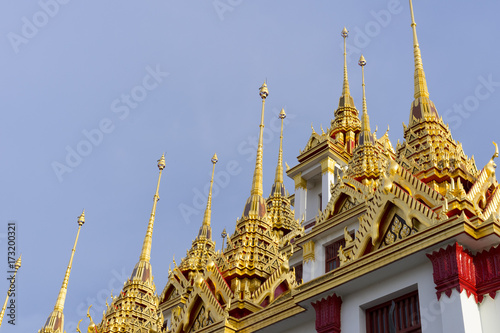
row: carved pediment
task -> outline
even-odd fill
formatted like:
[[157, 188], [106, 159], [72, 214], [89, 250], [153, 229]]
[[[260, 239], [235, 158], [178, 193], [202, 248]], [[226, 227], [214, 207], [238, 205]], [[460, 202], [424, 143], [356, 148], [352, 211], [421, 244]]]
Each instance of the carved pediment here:
[[415, 226], [411, 227], [407, 224], [405, 220], [395, 213], [393, 219], [388, 226], [387, 230], [379, 247], [381, 248], [392, 244], [409, 236], [417, 233], [418, 231]]
[[300, 155], [301, 154], [311, 149], [312, 149], [322, 143], [328, 139], [328, 136], [324, 135], [321, 135], [315, 132], [313, 132], [306, 145], [304, 149], [305, 150], [300, 151]]
[[366, 213], [360, 219], [360, 226], [357, 233], [352, 253], [352, 259], [356, 259], [370, 252], [404, 239], [409, 236], [440, 221], [438, 215], [431, 207], [441, 206], [444, 199], [441, 195], [413, 176], [393, 160], [388, 172], [383, 175], [383, 184], [375, 192], [373, 198], [368, 204]]
[[202, 303], [199, 307], [198, 312], [195, 318], [194, 319], [192, 324], [188, 331], [189, 333], [196, 332], [214, 323], [214, 320], [211, 315], [209, 311], [206, 310], [204, 305]]

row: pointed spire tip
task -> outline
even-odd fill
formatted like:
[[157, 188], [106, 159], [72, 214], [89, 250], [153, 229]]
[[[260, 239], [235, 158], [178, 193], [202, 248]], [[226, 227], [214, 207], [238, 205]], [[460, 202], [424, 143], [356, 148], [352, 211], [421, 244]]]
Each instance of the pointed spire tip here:
[[158, 166], [159, 170], [163, 170], [164, 169], [166, 165], [165, 160], [165, 153], [163, 153], [161, 157], [157, 162], [158, 162]]
[[282, 108], [280, 113], [278, 117], [281, 119], [282, 119], [286, 118], [286, 114], [284, 108]]
[[343, 31], [342, 29], [341, 35], [343, 38], [347, 38], [348, 37], [348, 33], [349, 33], [345, 26], [344, 25]]
[[363, 55], [361, 55], [361, 56], [358, 63], [360, 66], [364, 66], [366, 65], [366, 61]]
[[76, 222], [80, 225], [78, 226], [82, 226], [85, 222], [85, 209], [83, 209], [82, 214], [78, 217], [78, 221]]
[[16, 270], [20, 268], [21, 266], [21, 262], [22, 254], [20, 254], [20, 255], [16, 262], [15, 263], [15, 268]]
[[262, 99], [266, 99], [267, 98], [269, 94], [267, 86], [266, 80], [259, 89], [259, 94]]

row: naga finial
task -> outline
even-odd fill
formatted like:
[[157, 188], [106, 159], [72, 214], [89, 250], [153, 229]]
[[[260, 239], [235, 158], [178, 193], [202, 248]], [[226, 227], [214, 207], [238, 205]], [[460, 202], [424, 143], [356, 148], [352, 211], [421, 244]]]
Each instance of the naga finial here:
[[89, 319], [90, 320], [89, 329], [95, 327], [95, 325], [92, 318], [90, 314], [90, 310], [92, 306], [91, 304], [88, 308], [87, 312], [87, 316]]
[[493, 160], [495, 158], [499, 156], [499, 153], [498, 146], [493, 140], [493, 143], [495, 147], [495, 152], [491, 159]]

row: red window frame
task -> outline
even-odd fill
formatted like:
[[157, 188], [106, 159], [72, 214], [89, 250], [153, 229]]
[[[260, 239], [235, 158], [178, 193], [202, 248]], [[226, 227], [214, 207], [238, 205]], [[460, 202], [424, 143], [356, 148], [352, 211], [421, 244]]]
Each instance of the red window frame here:
[[[419, 304], [418, 291], [415, 291], [389, 301], [370, 308], [365, 311], [366, 317], [366, 333], [417, 333], [421, 332], [421, 322]], [[391, 324], [391, 312], [393, 318]], [[391, 325], [393, 329], [391, 332]]]
[[303, 278], [303, 264], [301, 263], [295, 266], [294, 265], [295, 272], [295, 276], [297, 283], [301, 283], [300, 282]]
[[340, 259], [338, 256], [338, 251], [340, 248], [340, 246], [345, 247], [345, 239], [341, 239], [336, 241], [330, 244], [325, 246], [325, 273], [337, 268], [340, 266]]

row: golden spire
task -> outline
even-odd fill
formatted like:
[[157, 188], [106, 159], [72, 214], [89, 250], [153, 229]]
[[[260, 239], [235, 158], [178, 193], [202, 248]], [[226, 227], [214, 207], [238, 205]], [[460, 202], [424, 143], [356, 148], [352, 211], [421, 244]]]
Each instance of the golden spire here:
[[72, 267], [73, 260], [80, 231], [82, 226], [85, 222], [85, 209], [79, 217], [77, 222], [79, 226], [78, 229], [77, 234], [72, 251], [69, 263], [66, 272], [61, 289], [58, 296], [54, 310], [58, 310], [62, 312], [64, 308], [64, 305], [67, 292], [67, 288], [70, 274]]
[[211, 161], [213, 165], [209, 192], [206, 209], [205, 212], [203, 222], [199, 232], [199, 236], [203, 236], [207, 238], [211, 238], [211, 226], [210, 228], [211, 220], [211, 211], [212, 193], [213, 183], [214, 177], [215, 165], [218, 161], [217, 155], [215, 154], [214, 154], [211, 160]]
[[412, 21], [411, 25], [413, 32], [414, 54], [415, 69], [414, 78], [414, 98], [416, 99], [420, 97], [429, 97], [429, 95], [423, 66], [421, 54], [418, 41], [413, 9], [412, 0], [409, 0], [410, 4], [411, 17]]
[[366, 60], [362, 54], [358, 63], [362, 70], [362, 85], [363, 101], [363, 105], [361, 125], [361, 131], [359, 139], [359, 145], [362, 145], [369, 141], [369, 142], [373, 143], [373, 138], [370, 127], [366, 101], [365, 85], [364, 72], [364, 67], [366, 64]]
[[15, 278], [17, 274], [18, 269], [21, 267], [21, 254], [15, 263], [15, 270], [12, 279], [10, 279], [10, 283], [6, 298], [1, 311], [0, 314], [0, 326], [1, 326], [9, 298], [11, 293], [11, 289], [15, 280]]
[[243, 214], [243, 216], [257, 216], [262, 217], [266, 215], [266, 211], [265, 202], [262, 196], [263, 192], [263, 172], [262, 168], [263, 154], [263, 141], [264, 121], [265, 101], [268, 96], [268, 91], [266, 81], [260, 88], [259, 94], [262, 100], [261, 121], [259, 125], [260, 129], [258, 145], [256, 157], [256, 163], [254, 172], [250, 197], [247, 200]]
[[342, 36], [344, 40], [344, 77], [343, 84], [342, 95], [350, 95], [350, 92], [348, 80], [347, 65], [346, 46], [346, 39], [348, 36], [348, 30], [344, 27], [341, 33]]
[[251, 192], [251, 195], [257, 195], [262, 196], [263, 192], [263, 172], [262, 168], [263, 154], [263, 142], [264, 120], [265, 102], [268, 95], [268, 91], [266, 81], [260, 88], [259, 94], [262, 100], [261, 121], [259, 125], [260, 129], [257, 153], [256, 157], [256, 161]]
[[70, 259], [60, 291], [53, 311], [49, 316], [43, 328], [38, 332], [63, 332], [64, 324], [64, 317], [63, 313], [65, 301], [66, 297], [69, 278], [71, 272], [74, 255], [79, 236], [80, 231], [82, 226], [85, 222], [85, 209], [82, 213], [78, 218], [77, 222], [79, 226], [74, 244], [72, 250]]
[[[157, 203], [159, 199], [159, 188], [161, 179], [162, 171], [166, 166], [164, 153], [157, 163], [159, 173], [156, 191], [154, 196], [153, 205], [139, 261], [136, 264], [129, 279], [125, 282], [122, 291], [116, 296], [111, 296], [112, 302], [108, 307], [107, 311], [103, 313], [103, 318], [99, 325], [93, 327], [95, 332], [141, 332], [145, 331], [152, 332], [166, 332], [161, 327], [163, 323], [162, 314], [158, 315], [158, 302], [150, 260], [152, 243], [152, 237]], [[134, 320], [129, 320], [130, 317], [134, 317]]]
[[346, 106], [354, 107], [354, 104], [353, 99], [350, 95], [350, 91], [349, 86], [347, 68], [347, 60], [346, 43], [346, 39], [348, 36], [348, 30], [344, 27], [341, 33], [341, 35], [344, 39], [344, 74], [343, 83], [342, 94], [339, 101], [339, 107], [348, 107]]
[[154, 196], [154, 201], [149, 221], [146, 235], [144, 240], [142, 249], [140, 257], [140, 261], [145, 261], [149, 262], [150, 258], [152, 242], [153, 227], [154, 225], [156, 209], [157, 203], [159, 199], [159, 189], [162, 171], [166, 167], [164, 153], [158, 162], [159, 174], [157, 185], [156, 192]]
[[279, 150], [278, 163], [275, 176], [275, 183], [283, 183], [283, 172], [282, 159], [283, 151], [282, 147], [283, 139], [283, 127], [284, 119], [286, 118], [286, 114], [283, 108], [282, 109], [278, 117], [281, 119], [280, 140]]
[[[214, 154], [211, 160], [212, 164], [213, 164], [209, 192], [206, 209], [204, 215], [203, 222], [199, 230], [198, 235], [192, 243], [191, 249], [187, 250], [187, 255], [182, 260], [179, 267], [182, 272], [191, 271], [188, 276], [193, 276], [192, 271], [201, 271], [205, 268], [208, 261], [215, 253], [215, 243], [212, 239], [211, 218], [212, 191], [213, 185], [215, 168], [215, 164], [218, 162], [218, 158], [216, 154]], [[174, 261], [174, 266], [175, 265], [175, 258]]]

